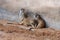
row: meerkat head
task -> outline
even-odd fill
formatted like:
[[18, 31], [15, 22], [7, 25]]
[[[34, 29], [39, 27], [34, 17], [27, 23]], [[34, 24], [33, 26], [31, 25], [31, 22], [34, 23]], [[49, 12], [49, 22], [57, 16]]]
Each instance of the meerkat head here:
[[26, 10], [23, 8], [21, 8], [21, 11], [24, 12]]
[[40, 17], [42, 16], [36, 13], [35, 18], [38, 19], [43, 19]]
[[28, 18], [28, 16], [25, 9], [23, 8], [21, 8], [21, 10], [23, 13], [24, 18]]

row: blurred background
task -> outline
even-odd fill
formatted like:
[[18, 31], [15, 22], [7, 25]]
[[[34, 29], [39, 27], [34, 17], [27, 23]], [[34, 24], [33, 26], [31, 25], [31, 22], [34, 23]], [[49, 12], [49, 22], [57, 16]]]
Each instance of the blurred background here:
[[[42, 15], [43, 19], [45, 20], [48, 26], [48, 27], [51, 27], [56, 29], [60, 29], [60, 0], [0, 0], [0, 16], [3, 13], [4, 18], [7, 18], [6, 16], [8, 16], [9, 15], [8, 19], [9, 18], [9, 20], [11, 19], [11, 20], [16, 20], [16, 18], [18, 18], [17, 16], [18, 16], [18, 13], [19, 13], [20, 8], [27, 8], [34, 11], [35, 12], [35, 11], [41, 12], [39, 14]], [[5, 14], [6, 16], [4, 16]], [[4, 11], [6, 11], [4, 12]], [[0, 17], [1, 17], [1, 16]], [[13, 18], [12, 18], [13, 17]]]

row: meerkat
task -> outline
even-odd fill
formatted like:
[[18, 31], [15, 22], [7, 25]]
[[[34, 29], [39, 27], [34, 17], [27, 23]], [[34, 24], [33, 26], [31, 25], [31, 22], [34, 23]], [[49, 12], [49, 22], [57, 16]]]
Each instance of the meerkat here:
[[23, 13], [23, 19], [20, 24], [26, 26], [33, 26], [31, 23], [33, 22], [31, 18], [30, 18], [28, 14], [29, 14], [29, 13], [25, 11], [26, 10], [22, 8], [21, 10]]
[[46, 24], [42, 17], [38, 14], [36, 12], [35, 17], [33, 24], [35, 28], [45, 28], [46, 26]]
[[[32, 15], [34, 16], [34, 18], [32, 17], [30, 18], [29, 14], [31, 13], [24, 11], [26, 10], [22, 8], [21, 11], [22, 9], [23, 15], [23, 19], [20, 24], [25, 25], [27, 27], [29, 27], [30, 25], [31, 29], [36, 28], [44, 28], [46, 24], [44, 20], [42, 19], [40, 15], [36, 13], [37, 14]], [[32, 18], [33, 18], [33, 19], [32, 20]]]

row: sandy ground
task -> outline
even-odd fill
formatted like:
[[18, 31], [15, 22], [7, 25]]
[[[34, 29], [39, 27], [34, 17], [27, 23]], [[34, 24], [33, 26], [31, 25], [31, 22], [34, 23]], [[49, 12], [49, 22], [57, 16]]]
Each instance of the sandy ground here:
[[[25, 30], [25, 29], [20, 28], [22, 25], [20, 25], [16, 23], [13, 23], [13, 24], [6, 24], [7, 23], [7, 21], [4, 21], [2, 20], [2, 21], [0, 20], [0, 40], [60, 40], [60, 31], [59, 30], [56, 30], [51, 28], [43, 28], [43, 29], [32, 29], [32, 31], [29, 30]], [[3, 25], [4, 23], [5, 25]], [[3, 21], [3, 22], [2, 22]]]

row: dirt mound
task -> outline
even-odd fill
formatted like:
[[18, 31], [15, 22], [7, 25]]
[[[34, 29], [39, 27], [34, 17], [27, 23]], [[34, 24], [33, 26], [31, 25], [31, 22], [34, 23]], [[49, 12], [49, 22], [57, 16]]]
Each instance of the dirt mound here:
[[[0, 40], [60, 40], [60, 31], [58, 29], [58, 31], [51, 28], [47, 28], [39, 29], [32, 29], [32, 31], [28, 30], [27, 30], [20, 28], [21, 25], [14, 23], [16, 24], [10, 24], [2, 25], [4, 24], [0, 22]], [[6, 21], [5, 22], [6, 24]]]

